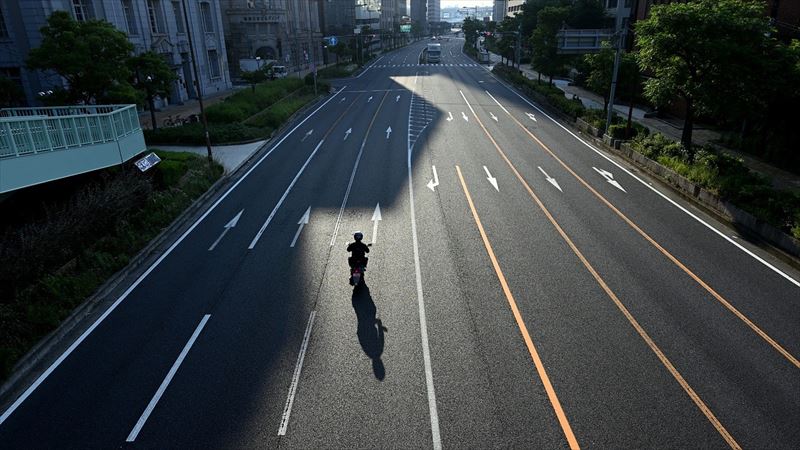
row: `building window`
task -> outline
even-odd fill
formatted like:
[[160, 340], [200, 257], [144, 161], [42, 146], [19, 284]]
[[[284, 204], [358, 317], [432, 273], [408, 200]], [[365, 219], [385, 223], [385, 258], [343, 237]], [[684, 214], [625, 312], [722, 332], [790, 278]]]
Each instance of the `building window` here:
[[148, 16], [149, 21], [150, 29], [153, 34], [163, 34], [164, 32], [162, 13], [160, 0], [147, 0]]
[[220, 64], [217, 51], [215, 50], [208, 50], [208, 59], [210, 70], [210, 74], [211, 78], [219, 78], [221, 75]]
[[125, 19], [129, 35], [138, 35], [138, 30], [133, 9], [132, 0], [122, 0], [122, 6]]
[[72, 0], [73, 12], [76, 20], [80, 22], [84, 22], [90, 20], [94, 18], [94, 12], [93, 7], [92, 0]]
[[183, 17], [181, 5], [179, 1], [172, 1], [173, 11], [176, 23], [177, 31], [180, 35], [181, 34], [185, 33], [184, 21], [184, 17]]
[[214, 33], [213, 18], [211, 11], [211, 4], [208, 2], [201, 2], [200, 5], [201, 13], [201, 17], [203, 25], [204, 31], [207, 33]]

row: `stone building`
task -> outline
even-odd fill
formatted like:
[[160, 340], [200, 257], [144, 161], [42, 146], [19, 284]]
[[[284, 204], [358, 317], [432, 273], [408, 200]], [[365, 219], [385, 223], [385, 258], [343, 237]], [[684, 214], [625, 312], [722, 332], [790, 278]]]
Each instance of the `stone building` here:
[[68, 11], [78, 21], [100, 19], [108, 21], [118, 29], [126, 33], [137, 54], [151, 50], [161, 55], [176, 72], [177, 78], [167, 99], [157, 102], [181, 103], [187, 99], [196, 97], [189, 45], [183, 13], [183, 4], [187, 5], [188, 20], [198, 62], [198, 75], [201, 92], [205, 95], [229, 89], [231, 84], [227, 63], [219, 0], [0, 0], [0, 74], [19, 82], [25, 93], [28, 104], [36, 104], [39, 92], [44, 92], [64, 83], [60, 77], [26, 69], [25, 64], [30, 49], [38, 47], [42, 39], [40, 31], [51, 13], [59, 10]]
[[271, 61], [278, 65], [285, 65], [290, 73], [310, 69], [313, 63], [320, 67], [323, 60], [320, 15], [323, 5], [323, 0], [220, 0], [222, 5], [226, 42], [228, 50], [228, 61], [231, 73], [236, 74], [240, 73], [240, 61], [247, 60]]

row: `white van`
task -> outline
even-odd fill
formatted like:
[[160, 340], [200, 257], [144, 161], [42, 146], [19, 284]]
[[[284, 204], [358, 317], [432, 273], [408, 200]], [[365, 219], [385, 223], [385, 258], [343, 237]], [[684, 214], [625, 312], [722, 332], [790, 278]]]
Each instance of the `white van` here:
[[271, 71], [271, 78], [275, 79], [276, 78], [284, 78], [288, 76], [288, 71], [286, 67], [281, 65], [277, 66], [272, 66]]

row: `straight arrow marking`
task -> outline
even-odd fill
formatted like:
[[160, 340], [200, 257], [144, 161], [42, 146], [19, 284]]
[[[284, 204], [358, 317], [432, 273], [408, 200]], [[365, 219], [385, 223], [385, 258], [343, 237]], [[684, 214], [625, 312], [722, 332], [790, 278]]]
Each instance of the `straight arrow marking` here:
[[595, 167], [593, 167], [594, 170], [602, 176], [611, 184], [624, 192], [627, 192], [617, 181], [613, 179], [613, 174], [609, 172], [604, 170], [598, 169]]
[[373, 229], [372, 242], [373, 244], [377, 242], [377, 238], [378, 222], [382, 220], [382, 217], [380, 209], [379, 203], [377, 203], [371, 220], [373, 221]]
[[560, 187], [556, 180], [548, 175], [539, 165], [538, 168], [546, 178], [548, 182], [549, 182], [560, 191], [563, 193], [563, 191]]
[[488, 180], [499, 193], [499, 189], [498, 184], [496, 178], [492, 177], [492, 176], [487, 167], [484, 165], [483, 167], [487, 175]]
[[453, 119], [453, 117], [452, 112], [448, 112], [449, 116], [447, 119], [447, 121], [452, 121]]
[[374, 96], [370, 96], [368, 99], [368, 103], [372, 101], [373, 97]]
[[389, 139], [389, 137], [392, 131], [391, 127], [389, 127], [391, 126], [387, 127], [386, 132], [386, 139]]
[[399, 102], [400, 96], [401, 95], [397, 95], [396, 98], [396, 102]]
[[469, 121], [467, 115], [462, 110], [462, 118], [466, 121], [468, 122]]
[[243, 209], [239, 213], [224, 226], [224, 229], [220, 235], [209, 248], [208, 251], [213, 251], [218, 244], [223, 238], [231, 228], [235, 227], [237, 223], [243, 212]]
[[343, 97], [341, 98], [339, 103], [341, 103], [345, 101], [346, 99], [346, 97]]
[[304, 142], [307, 138], [311, 136], [313, 132], [313, 129], [310, 129], [301, 140], [301, 142]]
[[428, 189], [429, 188], [433, 191], [435, 191], [435, 187], [439, 185], [438, 175], [435, 166], [432, 166], [433, 177], [432, 181], [431, 179], [427, 185]]
[[305, 225], [309, 223], [310, 215], [310, 205], [298, 222], [299, 227], [290, 245], [291, 249], [294, 247], [299, 236]]
[[352, 132], [352, 128], [349, 128], [345, 133], [344, 139], [342, 140], [347, 140], [347, 139]]
[[490, 115], [493, 120], [497, 122], [498, 122], [498, 120], [497, 116], [496, 116], [491, 112], [490, 111]]

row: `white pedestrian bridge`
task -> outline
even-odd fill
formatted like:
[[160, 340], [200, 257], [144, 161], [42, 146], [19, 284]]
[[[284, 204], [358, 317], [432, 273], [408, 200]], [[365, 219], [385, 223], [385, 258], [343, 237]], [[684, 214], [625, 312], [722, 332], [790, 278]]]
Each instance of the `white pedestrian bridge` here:
[[144, 151], [146, 147], [135, 105], [89, 105], [40, 108], [20, 108], [0, 109], [0, 194], [30, 186], [124, 163]]

